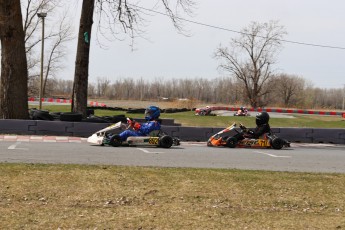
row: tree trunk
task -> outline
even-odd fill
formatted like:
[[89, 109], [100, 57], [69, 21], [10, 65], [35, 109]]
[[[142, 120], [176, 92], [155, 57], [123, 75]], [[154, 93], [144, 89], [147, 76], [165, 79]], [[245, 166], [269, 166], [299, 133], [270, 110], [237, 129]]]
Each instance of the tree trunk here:
[[75, 71], [72, 100], [73, 99], [72, 107], [72, 111], [82, 113], [84, 117], [86, 117], [88, 88], [89, 62], [89, 58], [91, 37], [91, 32], [93, 21], [94, 4], [94, 0], [83, 0], [82, 9], [79, 28], [78, 42], [76, 60], [75, 67]]
[[23, 29], [21, 9], [20, 0], [0, 0], [0, 28], [1, 50], [1, 76], [0, 99], [0, 119], [29, 119], [28, 108], [28, 89], [27, 85], [28, 81], [27, 63], [25, 51], [24, 33]]

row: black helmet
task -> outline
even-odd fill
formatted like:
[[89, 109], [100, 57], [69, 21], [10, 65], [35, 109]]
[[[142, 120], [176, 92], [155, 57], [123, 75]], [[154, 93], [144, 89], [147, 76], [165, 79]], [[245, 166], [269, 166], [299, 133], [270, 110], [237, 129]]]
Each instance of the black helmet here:
[[269, 119], [269, 115], [268, 113], [264, 111], [265, 112], [261, 112], [257, 113], [256, 118], [256, 123], [258, 126], [261, 125], [268, 123]]

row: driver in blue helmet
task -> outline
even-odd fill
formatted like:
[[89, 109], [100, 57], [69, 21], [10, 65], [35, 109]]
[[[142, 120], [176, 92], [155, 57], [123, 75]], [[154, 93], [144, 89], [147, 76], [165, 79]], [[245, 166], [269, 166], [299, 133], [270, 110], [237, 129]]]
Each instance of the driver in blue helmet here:
[[146, 136], [152, 131], [161, 129], [161, 122], [159, 119], [160, 114], [160, 110], [159, 107], [155, 106], [149, 106], [145, 111], [145, 118], [146, 122], [144, 123], [140, 123], [128, 118], [127, 122], [129, 125], [133, 130], [128, 129], [120, 133], [119, 136], [120, 137], [122, 141], [124, 141], [130, 136]]

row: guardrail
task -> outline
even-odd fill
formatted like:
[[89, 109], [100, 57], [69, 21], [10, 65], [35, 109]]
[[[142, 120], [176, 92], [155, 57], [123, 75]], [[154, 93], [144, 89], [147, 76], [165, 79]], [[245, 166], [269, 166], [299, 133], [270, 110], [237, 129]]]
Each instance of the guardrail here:
[[[109, 123], [96, 123], [74, 122], [55, 121], [33, 120], [10, 120], [0, 120], [0, 133], [5, 134], [30, 135], [44, 135], [67, 136], [87, 137], [93, 134], [93, 133], [110, 125]], [[280, 137], [286, 139], [291, 142], [306, 143], [322, 143], [345, 144], [345, 129], [307, 128], [272, 128], [272, 131]], [[201, 141], [199, 142], [207, 141], [210, 136], [222, 129], [223, 128], [201, 127], [190, 127], [176, 126], [162, 125], [162, 129], [169, 135], [180, 138], [181, 141]]]

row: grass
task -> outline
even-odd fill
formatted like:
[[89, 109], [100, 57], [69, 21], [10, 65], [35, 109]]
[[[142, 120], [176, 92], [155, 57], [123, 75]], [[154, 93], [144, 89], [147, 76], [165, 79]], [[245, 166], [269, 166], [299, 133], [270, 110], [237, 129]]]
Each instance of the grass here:
[[24, 164], [0, 164], [0, 220], [2, 229], [341, 229], [345, 228], [345, 192], [345, 174], [323, 174], [229, 170], [135, 167]]
[[[174, 119], [176, 124], [178, 123], [184, 126], [210, 127], [223, 127], [228, 125], [234, 122], [242, 123], [248, 127], [255, 127], [255, 116], [247, 117], [223, 116], [195, 116], [193, 111], [187, 111], [189, 112], [171, 113], [162, 113], [160, 118], [167, 118]], [[343, 117], [337, 116], [304, 115], [294, 114], [294, 118], [271, 118], [270, 123], [271, 127], [286, 127], [309, 128], [345, 128], [345, 121]], [[135, 118], [143, 118], [144, 114], [128, 114], [124, 111], [99, 110], [95, 110], [95, 116], [113, 116], [123, 114], [130, 117]], [[53, 112], [70, 112], [70, 105], [45, 105], [43, 109]]]

